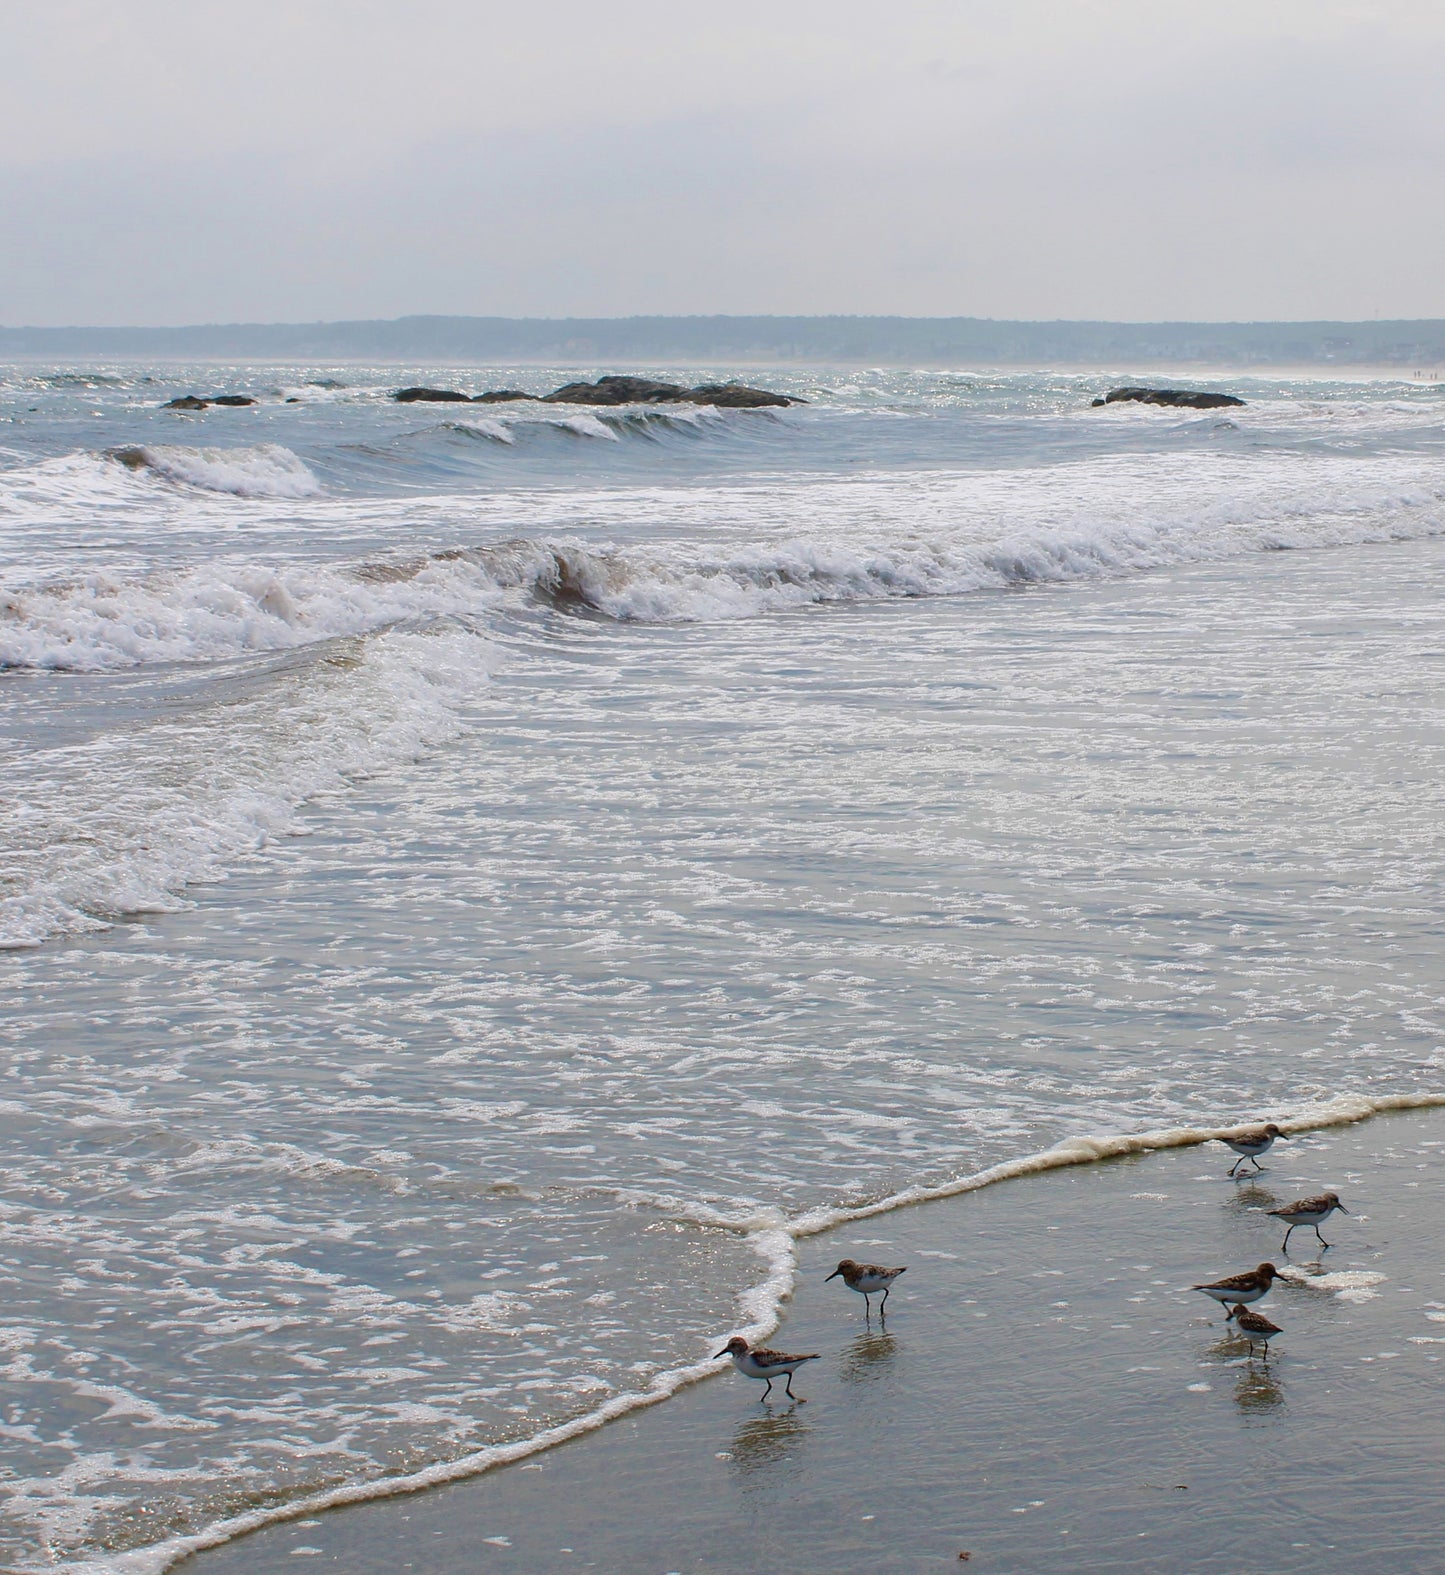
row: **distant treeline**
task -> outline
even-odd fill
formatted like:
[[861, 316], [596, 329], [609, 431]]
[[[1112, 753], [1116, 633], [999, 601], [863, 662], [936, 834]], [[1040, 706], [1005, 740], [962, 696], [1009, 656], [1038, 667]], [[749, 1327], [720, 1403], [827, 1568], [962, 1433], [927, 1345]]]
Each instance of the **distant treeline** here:
[[292, 324], [244, 324], [154, 328], [0, 328], [0, 356], [404, 362], [431, 363], [586, 365], [756, 363], [879, 364], [933, 366], [1077, 366], [1115, 368], [1153, 363], [1192, 363], [1243, 366], [1334, 364], [1434, 368], [1445, 362], [1445, 320], [1260, 323], [1017, 322], [971, 318], [718, 316], [545, 319], [415, 316], [393, 320]]

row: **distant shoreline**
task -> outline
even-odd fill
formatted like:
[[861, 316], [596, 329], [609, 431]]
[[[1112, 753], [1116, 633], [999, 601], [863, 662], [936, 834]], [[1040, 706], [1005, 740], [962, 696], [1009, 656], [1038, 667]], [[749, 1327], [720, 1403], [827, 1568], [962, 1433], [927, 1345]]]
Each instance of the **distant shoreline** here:
[[652, 317], [565, 319], [417, 316], [389, 320], [153, 327], [0, 327], [0, 360], [88, 358], [284, 363], [662, 367], [724, 362], [740, 366], [901, 366], [947, 370], [1041, 369], [1086, 372], [1123, 368], [1186, 368], [1195, 376], [1211, 368], [1230, 375], [1294, 372], [1394, 375], [1406, 378], [1445, 371], [1445, 319], [1352, 322], [1212, 323], [1023, 322], [972, 318], [839, 317]]

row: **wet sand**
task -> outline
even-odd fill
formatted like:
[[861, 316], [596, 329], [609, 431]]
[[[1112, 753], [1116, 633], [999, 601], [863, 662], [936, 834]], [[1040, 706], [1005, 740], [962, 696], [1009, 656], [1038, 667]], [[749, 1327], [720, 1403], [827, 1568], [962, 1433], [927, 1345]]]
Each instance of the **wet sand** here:
[[[1111, 1571], [1438, 1571], [1445, 1448], [1445, 1261], [1440, 1205], [1445, 1173], [1445, 1113], [1430, 1109], [1299, 1135], [1267, 1156], [1258, 1179], [1227, 1180], [1232, 1154], [1216, 1143], [1020, 1177], [964, 1196], [908, 1208], [802, 1241], [800, 1289], [772, 1346], [821, 1354], [796, 1377], [797, 1405], [731, 1372], [524, 1463], [425, 1493], [381, 1500], [271, 1527], [187, 1561], [189, 1575], [343, 1569], [349, 1573], [591, 1570], [716, 1575], [779, 1571], [915, 1571], [964, 1567], [992, 1572]], [[1266, 1260], [1288, 1272], [1259, 1308], [1284, 1328], [1268, 1361], [1250, 1358], [1214, 1302], [1186, 1288]], [[843, 1255], [908, 1265], [883, 1321], [828, 1273]], [[1329, 1186], [1356, 1212], [1326, 1223], [1327, 1252], [1302, 1228], [1281, 1256], [1282, 1226], [1264, 1211]]]

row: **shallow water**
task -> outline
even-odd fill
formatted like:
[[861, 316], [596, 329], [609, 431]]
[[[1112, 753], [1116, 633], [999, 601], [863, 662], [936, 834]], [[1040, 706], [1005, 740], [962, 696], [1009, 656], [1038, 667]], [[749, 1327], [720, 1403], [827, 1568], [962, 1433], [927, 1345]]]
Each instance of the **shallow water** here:
[[[1347, 1095], [1405, 1099], [1440, 1094], [1445, 987], [1439, 955], [1445, 544], [1439, 394], [1380, 385], [1251, 385], [1243, 412], [1089, 411], [1082, 378], [788, 377], [812, 406], [662, 421], [649, 411], [495, 438], [384, 401], [379, 383], [185, 420], [150, 407], [182, 386], [236, 386], [216, 370], [174, 384], [50, 389], [13, 379], [4, 511], [5, 924], [4, 1244], [7, 1558], [17, 1563], [144, 1550], [246, 1510], [523, 1441], [690, 1364], [735, 1321], [767, 1327], [790, 1275], [796, 1224], [1029, 1154], [1069, 1135], [1232, 1120]], [[169, 451], [135, 470], [104, 454], [134, 444]]]

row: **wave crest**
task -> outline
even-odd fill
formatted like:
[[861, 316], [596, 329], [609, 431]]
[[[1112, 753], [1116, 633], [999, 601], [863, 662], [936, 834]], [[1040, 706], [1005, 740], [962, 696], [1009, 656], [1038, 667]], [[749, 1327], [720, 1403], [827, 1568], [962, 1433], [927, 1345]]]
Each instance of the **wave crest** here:
[[322, 495], [323, 489], [317, 478], [296, 454], [284, 446], [270, 443], [246, 447], [191, 447], [179, 445], [145, 445], [114, 449], [106, 456], [133, 471], [149, 471], [164, 480], [205, 490], [252, 498], [310, 498]]

